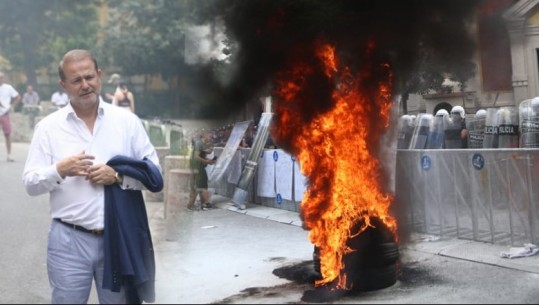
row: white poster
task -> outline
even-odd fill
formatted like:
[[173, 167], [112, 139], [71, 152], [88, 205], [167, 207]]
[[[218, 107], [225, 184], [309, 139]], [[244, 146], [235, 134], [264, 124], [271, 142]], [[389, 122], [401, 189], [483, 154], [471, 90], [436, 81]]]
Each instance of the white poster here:
[[257, 179], [257, 195], [260, 197], [265, 197], [272, 198], [276, 197], [275, 180], [275, 162], [273, 159], [273, 152], [277, 150], [264, 150], [258, 160]]
[[308, 180], [306, 176], [304, 176], [301, 172], [299, 162], [298, 164], [297, 159], [294, 163], [294, 186], [295, 196], [294, 201], [296, 202], [300, 202], [303, 200], [303, 196], [307, 188], [307, 184]]
[[275, 169], [276, 193], [280, 194], [281, 198], [290, 201], [292, 200], [292, 185], [293, 165], [292, 156], [282, 150], [276, 150], [273, 154], [273, 158], [275, 162]]

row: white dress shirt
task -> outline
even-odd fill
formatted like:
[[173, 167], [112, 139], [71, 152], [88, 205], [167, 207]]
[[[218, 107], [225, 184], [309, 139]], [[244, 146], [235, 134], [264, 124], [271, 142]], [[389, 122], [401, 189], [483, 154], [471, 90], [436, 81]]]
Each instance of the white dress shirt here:
[[[83, 152], [95, 156], [93, 164], [105, 164], [108, 160], [117, 155], [122, 155], [142, 160], [145, 156], [161, 169], [155, 148], [151, 143], [142, 123], [138, 116], [107, 103], [100, 102], [93, 133], [88, 129], [83, 121], [77, 117], [71, 105], [69, 104], [39, 121], [35, 128], [23, 174], [23, 183], [29, 195], [34, 196], [50, 193], [50, 213], [52, 218], [59, 218], [67, 222], [82, 226], [88, 229], [104, 229], [104, 186], [92, 184], [83, 177], [67, 177], [63, 180], [56, 169], [56, 163], [62, 159]], [[131, 177], [124, 177], [123, 188], [129, 184], [131, 189], [143, 189], [142, 184]]]

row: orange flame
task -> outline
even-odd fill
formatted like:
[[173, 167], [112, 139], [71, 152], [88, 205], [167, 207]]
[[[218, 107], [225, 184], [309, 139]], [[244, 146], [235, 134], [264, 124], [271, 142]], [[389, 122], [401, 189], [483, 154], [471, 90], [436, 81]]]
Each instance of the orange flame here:
[[[309, 240], [320, 249], [320, 256], [322, 279], [315, 283], [319, 285], [336, 281], [336, 288], [347, 289], [345, 268], [342, 257], [354, 250], [347, 246], [347, 240], [371, 226], [371, 217], [379, 217], [395, 236], [397, 227], [396, 220], [388, 213], [393, 196], [383, 193], [381, 183], [381, 165], [375, 154], [375, 148], [380, 137], [388, 126], [391, 106], [391, 74], [389, 64], [375, 65], [367, 65], [356, 75], [346, 67], [341, 67], [334, 47], [326, 43], [322, 43], [316, 46], [315, 56], [320, 62], [319, 72], [316, 66], [299, 61], [294, 62], [291, 68], [278, 75], [277, 86], [275, 92], [277, 100], [275, 115], [275, 124], [271, 135], [279, 142], [284, 141], [290, 145], [300, 164], [302, 173], [308, 178], [309, 185], [301, 204], [301, 211], [304, 225], [309, 231]], [[310, 77], [318, 72], [322, 74], [334, 84], [331, 91], [332, 106], [305, 120], [303, 112], [313, 106], [301, 93]], [[353, 230], [360, 222], [362, 226], [358, 232]], [[375, 45], [371, 45], [367, 57], [372, 53]]]

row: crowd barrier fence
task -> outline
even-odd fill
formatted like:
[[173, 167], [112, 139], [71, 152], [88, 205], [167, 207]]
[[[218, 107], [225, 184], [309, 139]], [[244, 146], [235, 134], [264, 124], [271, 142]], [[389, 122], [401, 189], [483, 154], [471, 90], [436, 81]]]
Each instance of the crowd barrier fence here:
[[405, 218], [413, 231], [497, 244], [521, 246], [525, 243], [536, 243], [539, 238], [539, 220], [538, 216], [539, 202], [539, 150], [527, 149], [452, 149], [450, 150], [398, 150], [397, 155], [396, 182], [396, 203], [402, 206], [406, 213]]
[[[397, 150], [397, 164], [395, 172], [395, 205], [401, 205], [399, 211], [405, 211], [400, 219], [415, 232], [497, 244], [521, 246], [525, 243], [537, 243], [539, 239], [539, 159], [539, 149], [446, 149], [444, 150]], [[293, 211], [299, 211], [306, 181], [294, 159], [282, 150], [264, 149], [253, 183], [249, 187], [248, 202]], [[248, 149], [239, 149], [233, 162], [215, 189], [215, 193], [228, 197], [233, 196], [234, 188], [245, 159], [248, 154]], [[220, 148], [216, 148], [217, 156]]]

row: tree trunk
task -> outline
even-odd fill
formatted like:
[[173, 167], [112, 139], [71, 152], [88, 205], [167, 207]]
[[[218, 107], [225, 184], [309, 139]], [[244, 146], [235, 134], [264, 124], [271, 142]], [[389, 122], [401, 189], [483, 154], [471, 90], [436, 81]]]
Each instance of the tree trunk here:
[[29, 84], [33, 86], [35, 91], [39, 90], [37, 83], [36, 66], [35, 62], [36, 52], [35, 53], [36, 47], [37, 37], [32, 33], [28, 30], [21, 30], [20, 33], [21, 37], [21, 41], [23, 53], [24, 63], [24, 68], [26, 76], [26, 84]]

